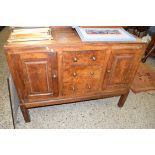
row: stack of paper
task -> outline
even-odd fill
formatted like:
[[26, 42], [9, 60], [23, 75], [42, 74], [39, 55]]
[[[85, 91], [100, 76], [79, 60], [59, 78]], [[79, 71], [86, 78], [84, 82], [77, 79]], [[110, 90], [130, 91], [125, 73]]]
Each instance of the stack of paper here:
[[48, 27], [14, 27], [13, 26], [11, 35], [8, 41], [11, 42], [25, 41], [29, 41], [44, 40], [48, 40], [53, 39], [51, 33], [51, 29]]
[[131, 42], [136, 41], [136, 38], [132, 35], [126, 31], [122, 28], [89, 28], [75, 27], [76, 30], [80, 37], [82, 41], [133, 41]]

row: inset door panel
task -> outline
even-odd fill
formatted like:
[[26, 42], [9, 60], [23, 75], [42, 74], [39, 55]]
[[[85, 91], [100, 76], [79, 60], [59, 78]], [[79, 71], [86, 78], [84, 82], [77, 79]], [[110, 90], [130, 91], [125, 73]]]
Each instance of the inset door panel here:
[[44, 60], [40, 61], [42, 60], [38, 61], [35, 61], [37, 62], [33, 61], [23, 62], [25, 66], [26, 69], [25, 72], [27, 78], [28, 84], [29, 89], [31, 94], [33, 94], [51, 92], [52, 84], [51, 75], [50, 76], [49, 71], [51, 74], [51, 71], [50, 67], [48, 63], [49, 62]]
[[30, 52], [29, 50], [24, 53], [19, 54], [19, 58], [20, 64], [18, 68], [17, 68], [22, 76], [24, 77], [25, 92], [25, 96], [24, 94], [26, 100], [37, 100], [46, 99], [46, 97], [51, 97], [58, 96], [58, 81], [57, 61], [57, 57], [55, 52], [49, 52], [45, 49], [44, 51], [38, 53], [37, 51], [33, 52], [35, 51]]
[[136, 53], [139, 51], [132, 50], [128, 51], [122, 50], [114, 50], [111, 55], [110, 58], [107, 69], [106, 74], [105, 80], [103, 82], [103, 89], [107, 89], [112, 88], [110, 89], [118, 88], [116, 89], [128, 87], [129, 84], [135, 72], [137, 64], [136, 61], [140, 60], [139, 59], [138, 55]]
[[110, 73], [109, 74], [109, 84], [111, 85], [120, 84], [124, 84], [128, 83], [129, 78], [128, 75], [130, 71], [132, 68], [132, 63], [133, 55], [117, 55], [116, 57], [116, 54], [113, 58], [113, 60]]

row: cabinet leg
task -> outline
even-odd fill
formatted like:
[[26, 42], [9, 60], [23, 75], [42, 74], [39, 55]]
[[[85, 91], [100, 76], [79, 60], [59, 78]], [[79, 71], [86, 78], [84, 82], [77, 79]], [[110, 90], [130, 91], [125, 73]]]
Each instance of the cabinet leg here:
[[25, 122], [30, 122], [31, 120], [30, 119], [29, 110], [23, 106], [20, 106], [21, 110], [22, 113], [24, 118]]
[[121, 95], [120, 99], [119, 100], [118, 105], [119, 107], [123, 107], [124, 104], [128, 96], [129, 92], [129, 91], [125, 94]]

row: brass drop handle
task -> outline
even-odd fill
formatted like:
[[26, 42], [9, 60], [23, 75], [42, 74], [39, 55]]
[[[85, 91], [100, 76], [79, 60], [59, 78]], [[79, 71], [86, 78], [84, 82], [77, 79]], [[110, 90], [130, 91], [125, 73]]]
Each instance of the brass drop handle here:
[[94, 72], [90, 72], [91, 75], [94, 75]]
[[72, 90], [75, 91], [75, 86], [72, 86]]
[[92, 60], [95, 61], [96, 61], [96, 57], [94, 56], [92, 56]]
[[77, 62], [78, 60], [75, 56], [73, 59], [74, 62]]
[[55, 75], [54, 73], [53, 78], [56, 79], [57, 77], [56, 73]]
[[76, 77], [77, 75], [76, 71], [75, 73], [74, 71], [73, 76]]
[[91, 87], [92, 86], [88, 85], [88, 88], [91, 89]]

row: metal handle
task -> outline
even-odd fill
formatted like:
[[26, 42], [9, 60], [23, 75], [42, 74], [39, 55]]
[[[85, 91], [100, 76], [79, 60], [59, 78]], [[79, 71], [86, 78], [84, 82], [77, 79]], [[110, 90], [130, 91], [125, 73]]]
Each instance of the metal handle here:
[[72, 86], [72, 90], [75, 91], [75, 86]]
[[54, 73], [53, 78], [56, 79], [57, 77], [56, 73], [55, 75]]
[[73, 76], [76, 77], [77, 75], [76, 71], [75, 73], [74, 71]]
[[88, 88], [91, 89], [91, 87], [92, 86], [88, 85]]
[[107, 73], [110, 73], [111, 71], [112, 70], [107, 70]]
[[91, 75], [94, 75], [94, 72], [90, 72]]
[[92, 60], [95, 61], [96, 61], [96, 57], [94, 56], [92, 56]]
[[74, 62], [77, 62], [78, 60], [75, 56], [73, 59]]

